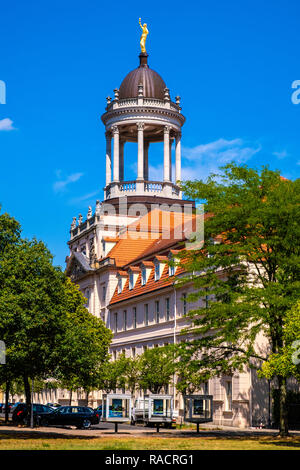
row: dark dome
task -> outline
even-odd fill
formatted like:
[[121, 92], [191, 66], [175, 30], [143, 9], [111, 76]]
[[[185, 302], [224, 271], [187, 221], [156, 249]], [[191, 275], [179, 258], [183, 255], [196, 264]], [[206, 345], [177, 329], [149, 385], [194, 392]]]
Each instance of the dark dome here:
[[143, 91], [144, 97], [150, 98], [154, 98], [163, 100], [165, 95], [164, 90], [166, 88], [166, 84], [158, 73], [148, 67], [147, 60], [148, 54], [140, 54], [140, 66], [129, 73], [124, 79], [119, 89], [119, 99], [134, 98], [138, 96], [138, 85], [143, 83]]

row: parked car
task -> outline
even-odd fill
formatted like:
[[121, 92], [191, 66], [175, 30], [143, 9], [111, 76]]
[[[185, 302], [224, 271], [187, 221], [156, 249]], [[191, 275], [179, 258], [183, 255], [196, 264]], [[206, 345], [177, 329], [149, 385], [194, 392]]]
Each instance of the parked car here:
[[[30, 424], [30, 415], [31, 417], [30, 408], [24, 403], [19, 403], [15, 408], [12, 414], [12, 420], [14, 424]], [[33, 417], [34, 425], [39, 425], [43, 426], [47, 424], [47, 420], [46, 422], [44, 418], [54, 412], [53, 409], [46, 405], [38, 404], [33, 404]]]
[[[5, 413], [5, 403], [0, 403], [0, 413]], [[8, 410], [10, 414], [11, 410], [11, 409], [13, 405], [12, 403], [8, 403]]]
[[61, 406], [50, 414], [44, 417], [48, 425], [62, 425], [75, 426], [79, 429], [82, 428], [89, 429], [91, 425], [99, 424], [100, 418], [100, 414], [92, 409], [92, 408], [80, 406]]
[[56, 409], [57, 409], [62, 406], [61, 404], [57, 403], [47, 403], [47, 407], [48, 406], [55, 410]]
[[102, 417], [102, 405], [99, 405], [98, 407], [93, 410], [97, 413], [98, 413], [100, 418]]
[[21, 403], [24, 403], [22, 402], [17, 402], [13, 404], [10, 411], [11, 411], [12, 414], [13, 412], [17, 406]]

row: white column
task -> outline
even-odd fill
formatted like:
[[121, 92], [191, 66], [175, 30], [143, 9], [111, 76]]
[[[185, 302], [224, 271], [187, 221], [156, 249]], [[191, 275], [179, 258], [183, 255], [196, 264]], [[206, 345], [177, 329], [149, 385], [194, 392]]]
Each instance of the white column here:
[[175, 183], [181, 180], [181, 132], [178, 132], [176, 136], [176, 142], [175, 159], [176, 157], [175, 166]]
[[170, 145], [169, 158], [170, 156], [169, 161], [170, 161], [169, 166], [169, 178], [171, 182], [172, 180], [172, 148], [173, 140], [174, 139], [170, 138]]
[[170, 136], [170, 127], [165, 125], [164, 130], [164, 178], [163, 176], [164, 181], [170, 181], [170, 142], [169, 144]]
[[150, 142], [146, 142], [148, 141], [144, 142], [144, 178], [146, 181], [149, 180], [149, 172], [148, 157], [148, 153]]
[[113, 133], [114, 145], [113, 166], [113, 181], [115, 182], [119, 182], [119, 130], [117, 126], [113, 126], [112, 129]]
[[137, 123], [138, 133], [138, 171], [137, 180], [141, 180], [141, 182], [144, 178], [144, 123], [140, 122], [142, 123]]
[[106, 140], [106, 186], [108, 186], [111, 182], [111, 136], [110, 132], [106, 132], [105, 134]]
[[120, 167], [120, 181], [124, 181], [124, 149], [125, 141], [120, 141], [119, 149]]

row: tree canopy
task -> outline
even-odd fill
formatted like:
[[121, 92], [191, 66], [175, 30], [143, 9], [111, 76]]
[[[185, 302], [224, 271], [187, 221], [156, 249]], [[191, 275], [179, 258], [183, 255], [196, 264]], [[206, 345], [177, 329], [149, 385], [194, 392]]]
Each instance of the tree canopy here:
[[[205, 200], [206, 217], [204, 227], [204, 246], [199, 250], [185, 250], [181, 255], [188, 273], [181, 283], [192, 282], [196, 291], [187, 298], [191, 301], [201, 300], [199, 307], [189, 312], [194, 340], [182, 344], [187, 362], [194, 370], [198, 367], [199, 374], [211, 376], [231, 372], [246, 366], [258, 367], [273, 354], [282, 354], [286, 340], [284, 332], [284, 326], [287, 315], [299, 298], [300, 288], [300, 180], [292, 181], [281, 178], [279, 173], [264, 167], [260, 171], [232, 163], [222, 168], [220, 174], [211, 176], [205, 181], [186, 182], [182, 187], [186, 195], [199, 200]], [[281, 433], [287, 433], [286, 412], [282, 403]], [[284, 392], [286, 385], [286, 377], [279, 373], [276, 375], [280, 387]]]
[[53, 257], [43, 242], [35, 240], [24, 240], [20, 238], [20, 225], [6, 214], [0, 218], [0, 245], [3, 249], [0, 253], [0, 337], [6, 344], [6, 365], [0, 369], [0, 381], [11, 382], [16, 379], [23, 378], [26, 397], [26, 401], [30, 403], [30, 394], [29, 379], [42, 379], [53, 378], [78, 385], [88, 391], [95, 385], [99, 369], [108, 359], [108, 350], [111, 339], [111, 333], [100, 319], [89, 313], [85, 306], [86, 301], [79, 289], [65, 275], [60, 268], [53, 265]]

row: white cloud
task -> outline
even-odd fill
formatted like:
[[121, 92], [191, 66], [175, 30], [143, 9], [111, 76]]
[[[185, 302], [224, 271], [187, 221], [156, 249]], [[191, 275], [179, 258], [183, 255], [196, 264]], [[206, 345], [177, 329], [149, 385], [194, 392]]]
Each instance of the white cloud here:
[[99, 191], [98, 190], [75, 198], [73, 198], [68, 202], [71, 204], [78, 204], [85, 201], [89, 200], [97, 195], [99, 195]]
[[271, 153], [279, 159], [282, 159], [287, 157], [288, 155], [287, 151], [285, 150], [283, 150], [279, 152], [273, 151], [275, 152]]
[[53, 188], [55, 192], [63, 192], [70, 183], [73, 183], [79, 180], [83, 175], [83, 173], [74, 173], [70, 175], [64, 180], [61, 180], [57, 181], [53, 184]]
[[[231, 140], [221, 139], [206, 144], [202, 144], [192, 148], [182, 147], [182, 180], [204, 179], [211, 173], [217, 173], [220, 166], [222, 166], [233, 161], [239, 164], [245, 163], [253, 157], [256, 153], [260, 151], [261, 147], [256, 145], [256, 147], [247, 145], [241, 138]], [[156, 166], [150, 166], [149, 169], [150, 179], [156, 181], [162, 181], [163, 177], [163, 165]], [[172, 171], [173, 179], [174, 181], [175, 170], [174, 166], [172, 166]]]
[[8, 118], [3, 118], [5, 119], [0, 120], [0, 131], [10, 131], [16, 129], [12, 126], [13, 122], [12, 120]]
[[[261, 146], [250, 146], [240, 138], [230, 140], [222, 139], [222, 138], [213, 142], [202, 144], [192, 148], [183, 147], [182, 152], [183, 159], [182, 172], [182, 180], [195, 179], [203, 179], [210, 175], [208, 174], [218, 172], [219, 167], [227, 164], [233, 161], [239, 164], [245, 163], [250, 160], [253, 156], [261, 150]], [[184, 163], [186, 160], [186, 166]]]

